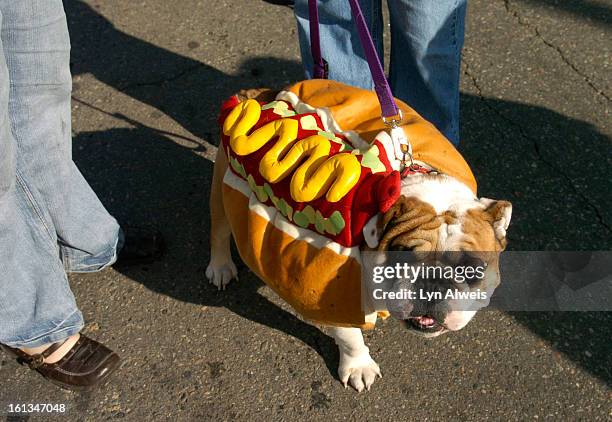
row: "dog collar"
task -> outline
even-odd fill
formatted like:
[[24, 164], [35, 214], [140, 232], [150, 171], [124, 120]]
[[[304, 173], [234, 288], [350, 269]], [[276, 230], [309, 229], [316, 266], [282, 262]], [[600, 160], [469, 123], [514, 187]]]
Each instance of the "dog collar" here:
[[429, 168], [423, 165], [417, 164], [416, 162], [412, 162], [410, 165], [405, 167], [400, 173], [402, 179], [415, 174], [430, 174], [432, 173], [437, 174], [438, 172], [431, 168]]

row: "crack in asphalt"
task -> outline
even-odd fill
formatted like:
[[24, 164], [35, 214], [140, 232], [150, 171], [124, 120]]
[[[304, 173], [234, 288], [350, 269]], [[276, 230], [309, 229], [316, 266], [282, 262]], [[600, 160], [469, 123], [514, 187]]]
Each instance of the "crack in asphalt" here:
[[542, 34], [537, 26], [532, 25], [522, 16], [520, 14], [517, 9], [512, 7], [510, 0], [502, 0], [504, 4], [506, 11], [512, 15], [520, 25], [529, 29], [532, 30], [536, 37], [542, 41], [546, 46], [556, 51], [564, 63], [575, 73], [582, 78], [591, 89], [597, 94], [601, 96], [609, 102], [612, 102], [612, 98], [604, 90], [599, 88], [591, 79], [588, 75], [581, 71], [575, 64], [570, 61], [561, 48], [546, 39]]
[[478, 97], [488, 109], [501, 119], [518, 130], [519, 135], [526, 140], [532, 143], [536, 157], [556, 174], [560, 176], [577, 196], [583, 200], [594, 213], [600, 225], [606, 229], [610, 233], [612, 233], [612, 227], [606, 222], [602, 213], [595, 203], [592, 202], [589, 197], [583, 194], [579, 188], [575, 185], [573, 180], [559, 167], [552, 162], [546, 159], [542, 154], [538, 140], [527, 133], [521, 125], [505, 115], [499, 110], [488, 102], [486, 97], [484, 97], [482, 88], [480, 86], [476, 77], [471, 72], [469, 62], [463, 60], [464, 66], [464, 73], [471, 81], [477, 92]]
[[161, 86], [167, 83], [175, 81], [187, 75], [200, 69], [206, 65], [203, 63], [198, 63], [183, 70], [173, 75], [157, 80], [153, 81], [149, 81], [139, 82], [130, 83], [122, 87], [118, 87], [117, 90], [124, 93], [130, 89], [143, 87], [150, 86]]

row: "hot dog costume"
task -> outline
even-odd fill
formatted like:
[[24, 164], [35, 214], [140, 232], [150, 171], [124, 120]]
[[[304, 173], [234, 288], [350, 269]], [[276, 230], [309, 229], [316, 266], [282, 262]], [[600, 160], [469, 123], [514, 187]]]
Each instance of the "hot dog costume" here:
[[[352, 87], [330, 80], [315, 79], [301, 82], [278, 94], [275, 101], [262, 104], [253, 99], [241, 102], [234, 96], [222, 105], [220, 120], [222, 143], [229, 165], [223, 180], [223, 204], [241, 258], [256, 274], [304, 318], [323, 324], [372, 328], [377, 316], [363, 299], [360, 269], [360, 246], [363, 242], [363, 228], [370, 219], [388, 210], [400, 195], [400, 163], [394, 156], [392, 142], [380, 117], [380, 108], [374, 92]], [[404, 116], [402, 127], [412, 144], [414, 159], [457, 179], [476, 192], [476, 182], [466, 162], [445, 137], [432, 125], [401, 101], [396, 101]]]

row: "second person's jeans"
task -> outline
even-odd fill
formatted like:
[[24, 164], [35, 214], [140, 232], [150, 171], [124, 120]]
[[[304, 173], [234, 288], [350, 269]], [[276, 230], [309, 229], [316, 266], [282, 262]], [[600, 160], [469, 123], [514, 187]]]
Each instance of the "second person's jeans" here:
[[[391, 31], [390, 82], [394, 95], [408, 104], [425, 118], [433, 123], [456, 146], [459, 141], [459, 86], [461, 51], [464, 39], [464, 26], [467, 0], [388, 0]], [[359, 87], [373, 89], [373, 84], [347, 0], [318, 0], [319, 8], [322, 55], [329, 64], [329, 78]], [[295, 9], [302, 57], [307, 77], [312, 77], [312, 58], [310, 50], [308, 8], [308, 0], [296, 0]], [[359, 0], [382, 62], [383, 56], [383, 20], [380, 0]]]

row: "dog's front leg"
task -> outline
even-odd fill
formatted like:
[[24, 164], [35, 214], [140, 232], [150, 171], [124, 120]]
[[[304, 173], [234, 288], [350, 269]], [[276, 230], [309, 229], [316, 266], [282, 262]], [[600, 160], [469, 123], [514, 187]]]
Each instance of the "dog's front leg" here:
[[360, 392], [365, 388], [369, 390], [378, 375], [382, 377], [378, 364], [370, 357], [369, 350], [364, 341], [360, 328], [331, 327], [331, 333], [339, 347], [340, 357], [338, 374], [341, 381], [346, 388], [348, 383]]
[[237, 270], [231, 256], [230, 242], [231, 240], [231, 230], [224, 210], [222, 194], [222, 188], [223, 178], [228, 167], [226, 156], [221, 145], [218, 149], [215, 162], [213, 177], [211, 188], [210, 203], [211, 225], [210, 230], [211, 234], [210, 239], [210, 262], [206, 269], [206, 276], [213, 285], [217, 286], [221, 290], [230, 282], [232, 278], [237, 278]]

